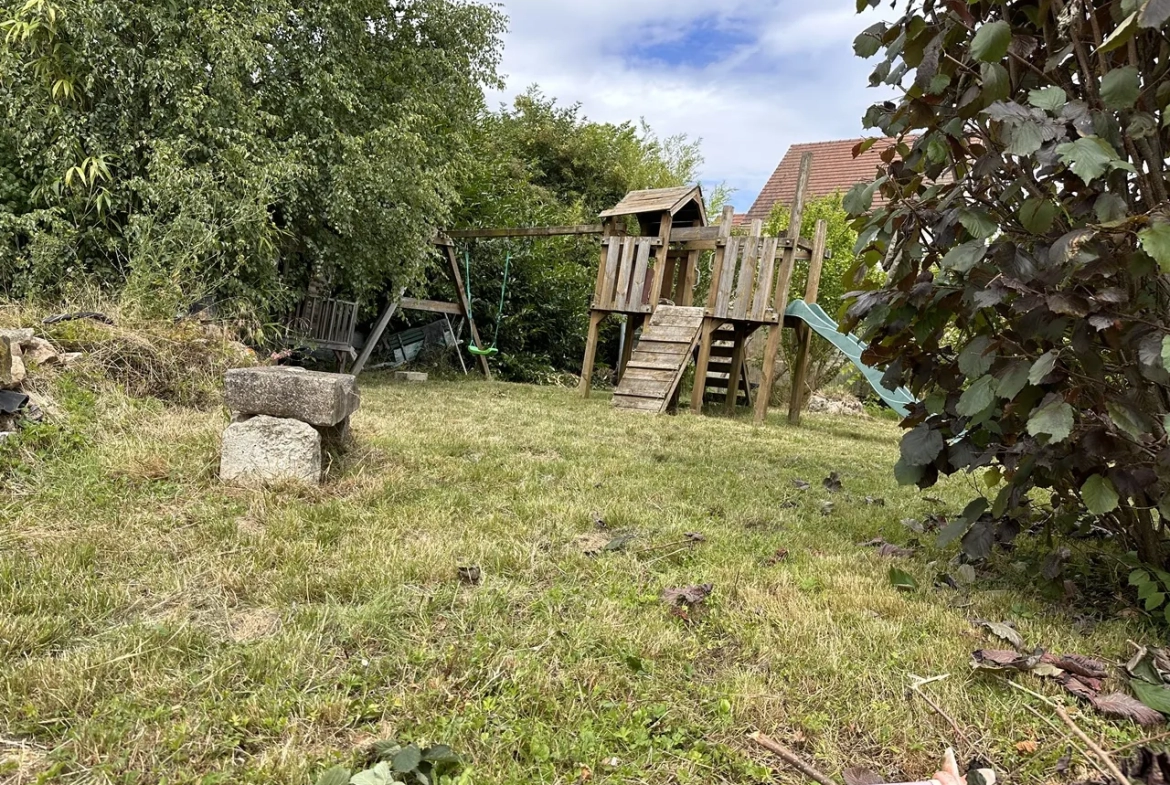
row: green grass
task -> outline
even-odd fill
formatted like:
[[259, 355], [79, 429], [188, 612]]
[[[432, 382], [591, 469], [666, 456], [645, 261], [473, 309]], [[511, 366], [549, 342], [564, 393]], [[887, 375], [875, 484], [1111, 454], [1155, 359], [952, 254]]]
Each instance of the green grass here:
[[[603, 395], [586, 402], [567, 390], [478, 383], [397, 386], [371, 382], [355, 425], [358, 444], [320, 490], [224, 488], [216, 481], [218, 439], [227, 416], [86, 394], [64, 385], [61, 404], [82, 430], [68, 439], [30, 438], [21, 454], [25, 462], [0, 491], [0, 738], [0, 781], [126, 783], [304, 783], [329, 764], [358, 762], [363, 746], [379, 738], [449, 743], [471, 762], [464, 783], [575, 783], [587, 767], [594, 783], [760, 783], [798, 780], [744, 740], [755, 728], [786, 742], [828, 771], [864, 764], [896, 779], [928, 777], [948, 742], [964, 756], [983, 755], [1017, 780], [1042, 782], [1066, 748], [1063, 733], [1022, 708], [1028, 697], [968, 668], [970, 650], [991, 644], [969, 619], [1014, 620], [1030, 644], [1119, 658], [1145, 631], [1138, 620], [1110, 619], [1083, 633], [1067, 607], [1047, 603], [1018, 584], [985, 583], [968, 593], [930, 587], [949, 555], [928, 548], [903, 564], [923, 588], [899, 594], [887, 579], [891, 563], [858, 544], [878, 536], [904, 544], [910, 536], [898, 521], [939, 510], [915, 490], [896, 488], [889, 472], [897, 453], [897, 426], [880, 420], [809, 417], [802, 428], [691, 415], [653, 418], [612, 411]], [[660, 602], [663, 588], [714, 583], [706, 610], [682, 620]], [[925, 689], [967, 730], [968, 744], [907, 690], [913, 677], [951, 676]], [[579, 538], [597, 534], [601, 518], [609, 536], [637, 535], [625, 551], [585, 556]], [[1125, 744], [1139, 732], [1085, 713], [1079, 722], [1107, 744]], [[959, 480], [936, 492], [952, 512], [969, 497], [971, 486]], [[459, 566], [481, 566], [480, 586], [460, 582]], [[831, 497], [820, 480], [839, 471], [845, 489]], [[693, 547], [668, 547], [691, 531], [707, 538]], [[1038, 740], [1040, 752], [1023, 756], [1015, 745]], [[790, 558], [770, 566], [767, 559], [783, 547]]]

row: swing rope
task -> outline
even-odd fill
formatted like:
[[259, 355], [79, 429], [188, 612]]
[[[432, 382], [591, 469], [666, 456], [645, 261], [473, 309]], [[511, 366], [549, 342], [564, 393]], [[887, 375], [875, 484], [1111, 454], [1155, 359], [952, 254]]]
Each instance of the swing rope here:
[[[484, 349], [472, 343], [468, 345], [468, 350], [472, 355], [485, 357], [500, 354], [497, 345], [506, 297], [507, 288], [510, 272], [511, 253], [509, 249], [506, 256], [503, 279], [495, 323], [492, 343], [488, 348]], [[465, 248], [465, 283], [467, 299], [469, 306], [469, 319], [474, 330], [474, 319], [470, 311], [472, 300], [470, 256], [470, 251]]]

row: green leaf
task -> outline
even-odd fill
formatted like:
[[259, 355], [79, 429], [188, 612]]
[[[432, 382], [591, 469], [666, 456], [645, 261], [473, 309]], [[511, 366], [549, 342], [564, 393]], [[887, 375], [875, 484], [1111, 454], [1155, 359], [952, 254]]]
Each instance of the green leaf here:
[[957, 411], [960, 416], [971, 417], [981, 413], [994, 403], [996, 399], [997, 380], [992, 375], [985, 375], [968, 388], [963, 394], [957, 406]]
[[405, 747], [395, 755], [392, 761], [393, 770], [399, 773], [403, 773], [412, 771], [416, 769], [422, 761], [422, 751], [415, 745], [410, 745]]
[[916, 579], [909, 573], [896, 567], [891, 567], [889, 571], [889, 580], [892, 586], [901, 591], [914, 591], [918, 589], [919, 585]]
[[962, 537], [967, 531], [971, 524], [964, 518], [960, 517], [950, 523], [941, 531], [936, 544], [940, 548], [945, 547]]
[[1021, 207], [1019, 215], [1021, 223], [1028, 232], [1038, 235], [1045, 235], [1052, 229], [1057, 212], [1057, 205], [1046, 199], [1033, 197], [1026, 200]]
[[960, 272], [968, 272], [986, 256], [988, 249], [985, 240], [975, 240], [952, 248], [940, 262], [942, 267]]
[[1147, 612], [1152, 612], [1163, 606], [1165, 604], [1167, 596], [1165, 592], [1154, 592], [1144, 599], [1144, 606]]
[[1170, 714], [1170, 689], [1163, 685], [1154, 685], [1141, 680], [1134, 679], [1130, 681], [1130, 685], [1138, 699], [1149, 708], [1164, 714]]
[[867, 59], [875, 55], [881, 49], [881, 37], [874, 32], [874, 27], [871, 27], [856, 37], [853, 43], [853, 49], [856, 56]]
[[1154, 219], [1147, 228], [1138, 233], [1138, 238], [1143, 251], [1153, 259], [1160, 267], [1163, 273], [1170, 273], [1170, 222]]
[[976, 59], [986, 63], [993, 63], [1001, 61], [1006, 55], [1012, 39], [1012, 31], [1009, 22], [998, 20], [982, 26], [977, 32], [971, 44], [971, 52]]
[[963, 374], [970, 378], [976, 378], [986, 374], [993, 364], [996, 354], [989, 351], [992, 341], [986, 336], [978, 336], [965, 346], [958, 358], [958, 365]]
[[1053, 372], [1059, 355], [1059, 351], [1053, 350], [1041, 356], [1031, 368], [1028, 377], [1028, 382], [1034, 386], [1039, 386], [1043, 381], [1047, 377]]
[[959, 222], [973, 237], [979, 240], [985, 240], [993, 236], [999, 229], [998, 225], [985, 211], [965, 208], [959, 211]]
[[924, 424], [917, 427], [904, 436], [901, 443], [901, 453], [902, 459], [908, 466], [926, 466], [932, 464], [937, 457], [941, 454], [945, 446], [944, 440], [941, 433]]
[[1053, 86], [1029, 91], [1029, 103], [1033, 106], [1047, 111], [1054, 112], [1059, 111], [1068, 101], [1067, 94], [1062, 88]]
[[315, 785], [349, 785], [351, 776], [350, 770], [340, 766], [336, 766], [322, 773], [316, 781]]
[[1043, 130], [1037, 123], [1029, 122], [1023, 122], [1012, 127], [1010, 133], [1010, 144], [1006, 147], [1005, 152], [1010, 155], [1021, 156], [1028, 156], [1040, 150], [1043, 145]]
[[1019, 393], [1027, 386], [1032, 365], [1025, 361], [1020, 360], [1012, 363], [1002, 374], [998, 388], [998, 393], [1000, 397], [1008, 401], [1014, 400]]
[[1170, 371], [1170, 335], [1163, 337], [1161, 357], [1162, 359], [1163, 368]]
[[1120, 158], [1108, 142], [1095, 136], [1087, 136], [1072, 142], [1064, 143], [1057, 146], [1056, 150], [1061, 162], [1066, 165], [1087, 184], [1113, 169], [1122, 169], [1133, 172], [1133, 166]]
[[1058, 402], [1049, 405], [1034, 412], [1028, 422], [1027, 429], [1029, 434], [1036, 436], [1046, 435], [1050, 436], [1050, 444], [1058, 443], [1068, 438], [1075, 424], [1074, 410], [1068, 403]]
[[1090, 513], [1098, 516], [1107, 514], [1117, 509], [1119, 505], [1120, 498], [1116, 489], [1110, 480], [1098, 474], [1095, 474], [1086, 481], [1081, 490], [1082, 497]]
[[850, 216], [859, 216], [867, 214], [871, 209], [874, 195], [887, 178], [882, 177], [871, 183], [862, 182], [854, 185], [845, 196], [841, 205]]
[[1125, 219], [1128, 214], [1128, 205], [1122, 197], [1116, 194], [1107, 193], [1101, 195], [1097, 200], [1094, 208], [1097, 219], [1102, 225]]
[[1139, 10], [1139, 25], [1144, 28], [1156, 28], [1162, 26], [1170, 17], [1170, 0], [1144, 0], [1141, 4]]
[[984, 105], [989, 105], [997, 101], [1005, 100], [1009, 97], [1011, 90], [1011, 82], [1008, 70], [998, 63], [984, 63], [981, 67], [981, 77], [983, 85], [983, 89], [980, 95]]
[[1151, 423], [1142, 415], [1126, 406], [1113, 402], [1108, 402], [1107, 407], [1110, 418], [1117, 427], [1136, 441], [1141, 441], [1152, 429]]
[[1101, 97], [1106, 107], [1112, 109], [1129, 109], [1135, 105], [1141, 91], [1139, 75], [1137, 69], [1131, 66], [1127, 66], [1109, 71], [1102, 80], [1100, 91]]
[[1129, 41], [1137, 30], [1138, 13], [1134, 12], [1121, 22], [1103, 42], [1097, 51], [1100, 53], [1108, 52], [1120, 47]]
[[434, 745], [423, 750], [422, 759], [427, 762], [451, 764], [461, 762], [461, 758], [456, 754], [450, 746], [441, 744], [439, 745]]
[[1128, 583], [1132, 586], [1139, 587], [1150, 583], [1152, 579], [1148, 571], [1141, 569], [1135, 569], [1130, 573]]
[[917, 485], [920, 480], [924, 477], [925, 472], [922, 466], [916, 466], [908, 464], [904, 459], [901, 459], [895, 464], [894, 471], [895, 478], [899, 485], [904, 486], [910, 486]]

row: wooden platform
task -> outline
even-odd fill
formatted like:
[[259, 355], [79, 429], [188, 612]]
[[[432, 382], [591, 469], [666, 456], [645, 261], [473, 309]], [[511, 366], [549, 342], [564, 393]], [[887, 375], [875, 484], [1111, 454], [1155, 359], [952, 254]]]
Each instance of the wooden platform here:
[[635, 348], [630, 361], [614, 395], [613, 404], [617, 408], [660, 414], [666, 412], [674, 397], [693, 352], [700, 338], [706, 309], [692, 307], [660, 306], [651, 318]]

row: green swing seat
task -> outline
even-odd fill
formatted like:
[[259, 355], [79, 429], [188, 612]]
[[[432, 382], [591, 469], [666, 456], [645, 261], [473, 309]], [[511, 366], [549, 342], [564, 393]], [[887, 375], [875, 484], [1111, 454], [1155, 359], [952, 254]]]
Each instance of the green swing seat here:
[[[510, 272], [511, 251], [506, 254], [504, 273], [499, 304], [497, 311], [492, 344], [486, 348], [482, 348], [473, 342], [468, 345], [467, 349], [470, 354], [477, 357], [491, 357], [496, 356], [500, 353], [497, 345], [502, 318]], [[470, 251], [465, 249], [465, 283], [467, 299], [469, 310], [468, 317], [474, 327], [474, 320], [470, 311], [470, 305], [472, 301], [470, 255]]]

